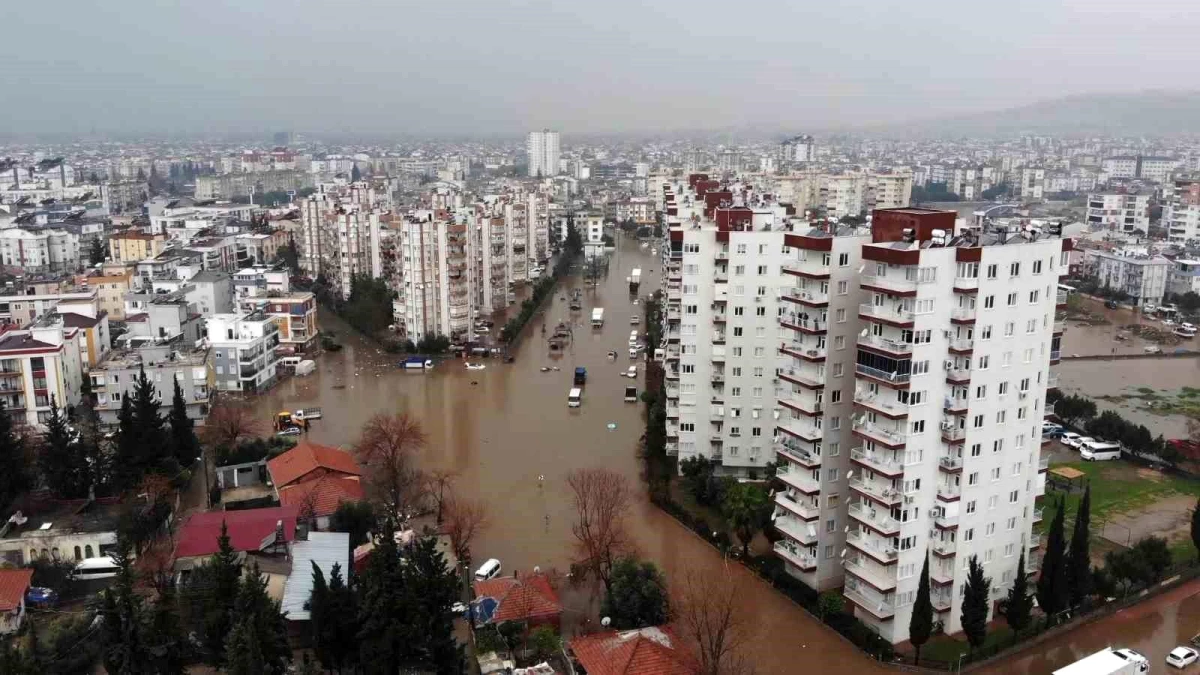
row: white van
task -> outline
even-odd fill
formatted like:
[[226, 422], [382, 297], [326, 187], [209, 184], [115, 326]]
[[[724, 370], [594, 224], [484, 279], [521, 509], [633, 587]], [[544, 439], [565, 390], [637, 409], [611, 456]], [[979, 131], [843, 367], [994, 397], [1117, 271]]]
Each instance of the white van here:
[[303, 358], [299, 356], [284, 356], [280, 361], [280, 365], [285, 367], [292, 368], [296, 368], [301, 362]]
[[571, 388], [568, 395], [568, 406], [572, 408], [581, 407], [581, 400], [582, 388]]
[[636, 344], [638, 340], [638, 330], [633, 330], [630, 334], [629, 341], [629, 345], [632, 346]]
[[1080, 458], [1086, 461], [1106, 461], [1119, 459], [1121, 455], [1121, 449], [1119, 444], [1095, 440], [1083, 442], [1080, 448]]
[[105, 579], [115, 577], [119, 570], [115, 562], [111, 556], [104, 556], [100, 557], [90, 558], [81, 561], [76, 565], [73, 571], [73, 578], [77, 580]]
[[475, 581], [481, 581], [491, 579], [499, 575], [502, 569], [500, 561], [494, 558], [486, 560], [475, 573]]

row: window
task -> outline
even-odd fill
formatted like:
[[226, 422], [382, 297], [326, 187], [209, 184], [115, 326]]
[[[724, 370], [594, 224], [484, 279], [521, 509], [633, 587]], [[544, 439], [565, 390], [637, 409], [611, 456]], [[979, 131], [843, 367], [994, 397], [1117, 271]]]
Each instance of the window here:
[[1040, 290], [1031, 290], [1029, 296], [1029, 304], [1037, 304], [1039, 300]]
[[912, 434], [920, 434], [924, 433], [925, 429], [925, 420], [919, 420], [915, 421], [912, 421], [910, 426]]
[[1010, 367], [1012, 363], [1012, 351], [1002, 353], [1002, 367]]
[[836, 519], [829, 519], [825, 521], [825, 531], [828, 533], [834, 532], [836, 529]]
[[737, 244], [735, 249], [737, 254], [747, 254], [747, 245], [743, 243]]
[[1017, 517], [1010, 517], [1006, 523], [1006, 530], [1011, 531], [1015, 529], [1017, 524]]
[[754, 377], [759, 378], [763, 377], [764, 373], [764, 369], [761, 367], [754, 367], [752, 372]]
[[680, 422], [680, 432], [695, 432], [695, 426], [694, 422]]
[[993, 452], [994, 454], [1002, 452], [1003, 448], [1003, 439], [997, 439], [993, 441]]
[[1008, 381], [1003, 381], [998, 384], [998, 396], [1006, 396], [1008, 389]]
[[848, 292], [848, 281], [842, 280], [837, 282], [837, 287], [836, 285], [838, 295], [846, 295]]
[[827, 545], [824, 549], [824, 559], [831, 559], [835, 557], [835, 547], [832, 545]]
[[741, 388], [736, 386], [731, 387], [731, 396], [736, 397], [741, 396]]
[[986, 279], [996, 279], [998, 275], [998, 264], [989, 264], [986, 269]]
[[1032, 272], [1035, 276], [1041, 274], [1042, 270], [1042, 260], [1037, 260], [1032, 263]]
[[975, 393], [975, 399], [982, 399], [986, 398], [987, 394], [987, 385], [977, 385]]
[[1002, 410], [997, 412], [996, 417], [996, 424], [1004, 424], [1006, 419], [1006, 411]]
[[974, 528], [968, 528], [963, 534], [963, 541], [969, 542], [974, 540]]
[[1007, 306], [1017, 306], [1017, 301], [1018, 295], [1016, 292], [1008, 293], [1007, 300]]
[[967, 503], [965, 510], [967, 514], [974, 514], [976, 511], [976, 500], [972, 500]]
[[905, 579], [910, 578], [915, 575], [916, 567], [914, 563], [909, 563], [911, 564], [900, 565], [898, 569], [898, 579]]
[[974, 416], [973, 423], [973, 428], [982, 428], [984, 421], [984, 417], [981, 413]]
[[991, 522], [986, 525], [985, 532], [985, 536], [991, 537], [990, 536], [994, 535], [995, 531], [995, 523]]
[[990, 340], [992, 336], [992, 327], [990, 324], [983, 327], [980, 331], [980, 340]]
[[[1009, 499], [1009, 504], [1014, 504], [1018, 502], [1019, 496], [1019, 490], [1014, 490], [1010, 492]], [[1017, 463], [1015, 466], [1017, 469], [1013, 474], [1019, 474], [1021, 464]]]
[[995, 467], [991, 470], [990, 475], [991, 481], [998, 481], [1001, 476], [1001, 472], [1000, 467]]
[[989, 497], [988, 502], [988, 510], [994, 510], [998, 503], [998, 497], [994, 495]]
[[766, 315], [766, 308], [761, 306], [756, 308], [756, 316], [761, 317], [765, 317]]
[[845, 336], [836, 336], [834, 340], [835, 350], [843, 350], [845, 347]]
[[977, 365], [977, 370], [988, 370], [990, 363], [990, 356], [983, 356], [979, 357]]
[[929, 361], [930, 360], [912, 361], [912, 375], [921, 375], [929, 373]]
[[1013, 277], [1019, 276], [1020, 272], [1020, 262], [1013, 262], [1010, 266], [1010, 276]]
[[846, 321], [846, 308], [840, 308], [835, 311], [835, 322], [841, 323]]
[[973, 486], [979, 483], [979, 472], [972, 472], [968, 477], [968, 485]]
[[833, 365], [832, 372], [833, 377], [843, 377], [843, 364], [840, 362], [838, 362]]
[[849, 253], [841, 253], [838, 257], [838, 263], [839, 267], [849, 267]]
[[735, 307], [733, 312], [734, 316], [739, 317], [744, 315], [744, 307], [739, 306]]
[[989, 295], [984, 298], [984, 309], [993, 309], [995, 305], [995, 295]]
[[767, 266], [763, 265], [757, 266], [757, 274], [761, 276], [767, 275]]
[[1027, 321], [1026, 332], [1028, 334], [1032, 334], [1036, 332], [1037, 328], [1037, 323], [1036, 319], [1031, 319]]
[[842, 391], [834, 389], [831, 393], [830, 402], [833, 404], [841, 403]]
[[986, 549], [984, 556], [983, 563], [986, 564], [991, 562], [993, 558], [993, 549]]
[[975, 443], [971, 445], [969, 453], [971, 457], [979, 457], [981, 454], [981, 443]]

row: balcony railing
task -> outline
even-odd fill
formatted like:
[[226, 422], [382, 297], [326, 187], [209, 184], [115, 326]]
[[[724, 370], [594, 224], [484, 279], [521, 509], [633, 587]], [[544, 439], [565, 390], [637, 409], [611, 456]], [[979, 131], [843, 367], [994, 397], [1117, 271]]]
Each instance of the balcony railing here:
[[944, 511], [939, 511], [939, 515], [935, 516], [935, 523], [939, 526], [944, 528], [947, 527], [953, 527], [957, 525], [958, 521], [958, 514], [951, 515], [945, 514]]
[[907, 441], [907, 435], [895, 430], [888, 429], [870, 422], [863, 421], [854, 424], [854, 430], [859, 433], [867, 436], [880, 442], [890, 445], [904, 445]]
[[861, 448], [856, 448], [851, 451], [851, 459], [867, 466], [884, 474], [898, 474], [903, 472], [904, 467], [902, 463], [892, 458], [885, 457], [882, 453], [864, 450]]
[[899, 292], [906, 292], [915, 291], [917, 287], [917, 283], [915, 278], [908, 278], [908, 276], [872, 275], [862, 275], [860, 278], [860, 285], [870, 286], [892, 290]]
[[811, 471], [788, 467], [779, 467], [777, 470], [777, 476], [786, 484], [805, 493], [812, 493], [819, 490], [819, 482], [811, 476]]
[[950, 428], [943, 428], [941, 432], [943, 439], [951, 441], [957, 441], [965, 439], [966, 431], [965, 427], [959, 427], [955, 426]]
[[1041, 535], [1036, 533], [1030, 535], [1028, 543], [1028, 548], [1036, 548], [1040, 546], [1041, 542]]
[[1043, 407], [1043, 416], [1046, 417], [1051, 416], [1055, 414], [1055, 408], [1054, 404], [1045, 404]]
[[954, 289], [978, 289], [979, 281], [978, 277], [955, 277], [953, 284]]
[[1044, 507], [1039, 508], [1035, 508], [1033, 512], [1033, 522], [1038, 522], [1043, 520], [1044, 511]]
[[870, 524], [876, 529], [887, 535], [892, 535], [899, 532], [900, 522], [867, 503], [859, 501], [850, 505], [848, 510], [851, 517]]
[[958, 368], [952, 368], [947, 371], [946, 380], [953, 382], [969, 382], [971, 378], [971, 371], [966, 369]]
[[937, 487], [937, 495], [939, 498], [951, 500], [956, 499], [961, 495], [961, 488], [956, 485], [943, 484]]
[[961, 457], [943, 455], [939, 458], [938, 462], [941, 469], [953, 471], [961, 469], [963, 465], [963, 461]]
[[784, 367], [777, 369], [777, 373], [782, 376], [785, 376], [800, 383], [811, 385], [813, 387], [820, 387], [824, 385], [824, 381], [815, 374], [796, 368], [790, 368]]
[[1065, 322], [1060, 320], [1053, 323], [1053, 333], [1061, 333], [1065, 332]]
[[1069, 293], [1064, 290], [1058, 290], [1056, 294], [1056, 304], [1061, 305], [1066, 304]]
[[956, 339], [958, 338], [949, 340], [949, 349], [956, 351], [969, 351], [973, 349], [973, 339]]
[[827, 322], [810, 317], [805, 317], [799, 314], [793, 313], [785, 313], [780, 316], [780, 324], [786, 324], [786, 327], [792, 327], [803, 330], [818, 332], [826, 330]]
[[822, 460], [821, 455], [810, 450], [801, 447], [797, 444], [781, 442], [773, 445], [776, 453], [781, 455], [787, 459], [798, 463], [808, 468], [819, 466]]
[[775, 495], [775, 503], [785, 510], [795, 514], [806, 520], [816, 519], [819, 514], [819, 510], [810, 497], [798, 496], [786, 491], [781, 491]]
[[814, 397], [808, 396], [807, 398], [803, 391], [794, 391], [784, 388], [777, 388], [775, 394], [776, 399], [789, 407], [814, 415], [819, 414], [822, 410], [822, 403]]
[[803, 438], [807, 440], [819, 441], [823, 438], [824, 432], [822, 428], [816, 426], [809, 422], [798, 419], [785, 419], [779, 421], [779, 428], [793, 436]]
[[1059, 387], [1060, 377], [1057, 373], [1053, 373], [1048, 376], [1047, 382], [1047, 388], [1051, 389]]
[[864, 303], [860, 305], [860, 314], [870, 317], [882, 320], [900, 323], [909, 323], [915, 321], [915, 315], [912, 310], [901, 307], [896, 307], [885, 305], [876, 305], [869, 303]]
[[817, 290], [794, 287], [782, 289], [780, 292], [782, 298], [795, 301], [800, 301], [813, 304], [823, 304], [828, 303], [829, 299], [828, 292]]
[[855, 604], [879, 618], [885, 618], [893, 616], [895, 612], [894, 603], [890, 598], [879, 597], [872, 589], [868, 590], [866, 584], [847, 581], [843, 591], [844, 595]]
[[1038, 461], [1038, 470], [1041, 471], [1048, 469], [1050, 463], [1050, 459], [1047, 455], [1046, 457], [1040, 457]]
[[974, 321], [976, 317], [976, 308], [956, 308], [951, 311], [951, 318], [956, 320], [965, 321]]
[[[868, 582], [872, 587], [884, 591], [890, 591], [896, 587], [895, 568], [881, 568], [877, 565], [873, 566], [864, 558], [856, 556], [847, 559], [845, 567], [846, 571]], [[891, 574], [887, 573], [890, 569]]]
[[780, 516], [775, 519], [774, 524], [775, 528], [785, 535], [795, 541], [805, 545], [815, 544], [817, 540], [815, 529], [812, 529], [805, 521], [796, 519], [790, 516]]
[[898, 553], [895, 547], [892, 546], [865, 534], [862, 530], [853, 530], [848, 533], [846, 541], [858, 549], [867, 553], [873, 557], [884, 562], [890, 562], [896, 559]]
[[886, 505], [895, 505], [900, 503], [903, 495], [897, 490], [889, 486], [873, 481], [866, 481], [860, 477], [853, 477], [849, 483], [851, 488], [870, 495]]
[[1056, 361], [1061, 359], [1061, 350], [1052, 350], [1050, 353], [1050, 361]]
[[956, 552], [956, 540], [936, 540], [932, 542], [932, 549], [935, 554], [946, 556], [954, 555]]
[[790, 263], [786, 263], [782, 265], [783, 271], [807, 276], [818, 277], [827, 277], [831, 274], [827, 265], [823, 267], [818, 265], [808, 264], [804, 262], [797, 261]]
[[888, 372], [860, 364], [856, 364], [856, 373], [895, 383], [907, 383], [910, 379], [910, 374], [906, 373], [900, 373]]
[[857, 343], [861, 345], [879, 348], [895, 354], [911, 354], [913, 348], [913, 344], [874, 335], [858, 336]]
[[810, 359], [822, 359], [826, 357], [828, 349], [824, 346], [818, 346], [814, 343], [795, 340], [789, 341], [781, 342], [781, 349], [787, 350], [792, 353], [801, 355]]
[[906, 415], [909, 409], [909, 405], [901, 403], [893, 398], [889, 401], [885, 396], [877, 394], [861, 393], [856, 391], [854, 398], [854, 402], [861, 405], [895, 415]]
[[773, 550], [781, 557], [794, 565], [803, 569], [815, 569], [817, 565], [816, 557], [806, 552], [800, 547], [782, 540], [775, 543]]

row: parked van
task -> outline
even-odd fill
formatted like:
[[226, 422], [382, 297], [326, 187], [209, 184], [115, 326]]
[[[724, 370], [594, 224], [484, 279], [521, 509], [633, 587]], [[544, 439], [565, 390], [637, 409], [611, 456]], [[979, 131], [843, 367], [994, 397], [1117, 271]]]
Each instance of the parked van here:
[[638, 396], [636, 387], [631, 386], [629, 387], [625, 387], [624, 398], [622, 399], [626, 402], [638, 402]]
[[119, 570], [115, 562], [111, 556], [101, 556], [103, 557], [90, 558], [80, 561], [75, 567], [73, 571], [73, 578], [77, 580], [82, 580], [105, 579], [115, 577]]
[[475, 573], [475, 581], [489, 580], [499, 575], [502, 569], [500, 561], [494, 558], [489, 559], [480, 566]]
[[1082, 460], [1089, 461], [1106, 461], [1119, 459], [1121, 455], [1121, 449], [1119, 444], [1094, 440], [1083, 443], [1080, 449], [1080, 454]]
[[582, 388], [571, 388], [568, 395], [568, 406], [574, 408], [581, 406], [581, 400]]
[[632, 330], [630, 334], [629, 341], [629, 345], [632, 346], [636, 344], [638, 340], [638, 330]]
[[290, 368], [296, 368], [300, 363], [303, 359], [303, 357], [297, 356], [284, 356], [280, 361], [280, 365]]

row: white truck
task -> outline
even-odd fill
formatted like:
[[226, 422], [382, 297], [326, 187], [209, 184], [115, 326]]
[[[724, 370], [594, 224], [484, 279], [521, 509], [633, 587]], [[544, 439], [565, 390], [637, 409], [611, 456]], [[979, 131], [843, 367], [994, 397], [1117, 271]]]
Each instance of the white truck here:
[[1110, 647], [1095, 653], [1057, 670], [1053, 671], [1053, 675], [1143, 675], [1149, 672], [1149, 661], [1141, 654], [1131, 649], [1114, 649]]
[[591, 322], [593, 328], [600, 328], [603, 326], [604, 318], [604, 309], [598, 307], [593, 309]]

